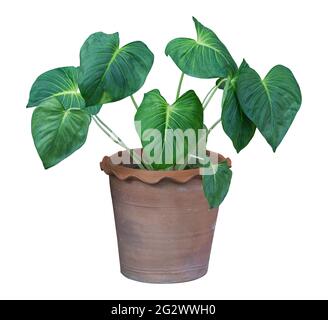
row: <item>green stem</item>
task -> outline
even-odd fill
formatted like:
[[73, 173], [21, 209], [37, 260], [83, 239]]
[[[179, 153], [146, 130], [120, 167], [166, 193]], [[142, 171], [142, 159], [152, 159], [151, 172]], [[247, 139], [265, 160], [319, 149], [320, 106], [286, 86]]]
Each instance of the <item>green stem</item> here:
[[127, 145], [124, 143], [120, 137], [118, 137], [118, 135], [114, 133], [112, 129], [111, 129], [96, 115], [92, 117], [97, 120], [100, 124], [110, 132], [110, 134], [114, 136], [115, 140], [112, 140], [115, 142], [116, 139], [118, 141], [115, 143], [117, 143], [121, 146], [126, 149], [128, 149]]
[[208, 129], [207, 136], [208, 136], [213, 129], [221, 122], [221, 118], [220, 118]]
[[218, 87], [216, 86], [209, 96], [207, 100], [203, 106], [204, 111], [215, 94], [218, 89]]
[[212, 88], [206, 96], [203, 102], [203, 109], [205, 110], [207, 106], [215, 94], [216, 92], [219, 88], [221, 84], [227, 80], [225, 77], [224, 79], [223, 79], [216, 85]]
[[203, 106], [206, 101], [208, 97], [216, 87], [216, 85], [214, 85], [206, 95], [202, 103]]
[[184, 76], [184, 73], [182, 73], [180, 77], [180, 78], [179, 82], [176, 96], [176, 100], [179, 98], [181, 89]]
[[138, 109], [138, 105], [136, 101], [133, 96], [132, 94], [130, 97], [136, 109]]
[[125, 149], [129, 152], [131, 156], [134, 161], [138, 166], [141, 169], [145, 169], [145, 167], [142, 163], [141, 159], [137, 153], [132, 150], [123, 142], [121, 138], [118, 137], [116, 133], [114, 133], [112, 129], [111, 129], [96, 115], [91, 117], [97, 125], [111, 140]]
[[112, 136], [111, 135], [111, 134], [104, 129], [99, 122], [95, 117], [92, 117], [92, 118], [97, 125], [111, 140], [115, 143], [119, 145], [124, 148], [126, 147], [124, 146], [117, 140]]

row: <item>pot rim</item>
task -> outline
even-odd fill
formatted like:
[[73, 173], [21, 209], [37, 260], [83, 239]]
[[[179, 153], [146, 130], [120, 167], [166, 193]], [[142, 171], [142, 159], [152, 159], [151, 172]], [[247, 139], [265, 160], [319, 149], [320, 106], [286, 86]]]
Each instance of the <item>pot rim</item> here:
[[[128, 150], [122, 150], [124, 151], [119, 151], [110, 156], [104, 156], [103, 160], [100, 163], [100, 169], [110, 176], [114, 176], [118, 179], [122, 181], [130, 179], [136, 179], [148, 184], [156, 184], [165, 179], [184, 184], [196, 177], [200, 177], [200, 168], [189, 169], [181, 170], [149, 170], [137, 168], [133, 168], [119, 164], [114, 164], [111, 159], [112, 157], [117, 156], [122, 157], [123, 153], [126, 155], [130, 154]], [[218, 160], [218, 163], [225, 161], [227, 161], [229, 167], [231, 167], [231, 160], [218, 153], [211, 151], [207, 151], [216, 156]], [[132, 149], [135, 151], [141, 150], [139, 149]]]

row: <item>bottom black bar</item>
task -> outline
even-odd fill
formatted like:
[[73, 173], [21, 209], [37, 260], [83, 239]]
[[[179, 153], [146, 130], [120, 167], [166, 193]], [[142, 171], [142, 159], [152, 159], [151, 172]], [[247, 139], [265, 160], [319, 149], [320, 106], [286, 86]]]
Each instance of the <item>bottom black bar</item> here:
[[28, 301], [24, 300], [16, 301], [11, 301], [0, 301], [0, 319], [71, 319], [109, 320], [112, 319], [163, 319], [223, 319], [240, 317], [240, 319], [247, 317], [254, 319], [259, 319], [289, 317], [294, 318], [299, 315], [313, 320], [316, 313], [322, 314], [320, 307], [324, 307], [324, 301], [316, 301], [318, 302], [315, 308], [307, 301], [245, 301], [185, 300], [162, 300], [158, 301], [152, 300], [145, 301], [139, 300], [112, 301], [60, 300], [51, 301], [49, 300], [38, 301], [34, 300]]

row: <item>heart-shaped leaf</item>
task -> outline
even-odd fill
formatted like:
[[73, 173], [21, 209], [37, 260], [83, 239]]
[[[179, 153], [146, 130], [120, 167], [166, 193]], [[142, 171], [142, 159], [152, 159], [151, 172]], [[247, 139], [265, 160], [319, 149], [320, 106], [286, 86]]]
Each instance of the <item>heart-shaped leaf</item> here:
[[222, 203], [226, 196], [229, 190], [230, 185], [232, 176], [232, 172], [228, 165], [226, 161], [218, 163], [213, 162], [209, 160], [205, 166], [206, 174], [202, 174], [202, 181], [204, 194], [207, 199], [210, 208], [217, 208]]
[[32, 134], [36, 148], [45, 168], [49, 168], [55, 165], [70, 155], [85, 143], [91, 118], [91, 117], [84, 109], [74, 108], [66, 109], [58, 99], [52, 98], [44, 101], [34, 110], [32, 118]]
[[238, 100], [236, 89], [236, 82], [238, 78], [239, 74], [244, 68], [248, 67], [247, 63], [244, 60], [235, 76], [227, 80], [225, 85], [224, 90], [222, 101], [222, 112], [221, 117], [222, 121], [222, 125], [225, 132], [231, 139], [235, 148], [238, 153], [244, 148], [246, 147], [254, 135], [256, 127], [249, 119], [245, 114], [242, 109]]
[[[135, 115], [135, 121], [141, 121], [141, 131], [137, 130], [144, 148], [149, 144], [153, 137], [153, 131], [148, 129], [157, 129], [161, 136], [160, 147], [159, 163], [152, 164], [154, 169], [165, 169], [174, 167], [177, 162], [176, 153], [183, 148], [183, 159], [186, 159], [189, 151], [185, 144], [185, 138], [182, 145], [178, 145], [175, 140], [171, 141], [171, 130], [181, 129], [184, 134], [188, 129], [193, 130], [197, 140], [198, 129], [203, 128], [203, 109], [200, 101], [195, 92], [190, 90], [180, 97], [171, 105], [163, 98], [158, 90], [153, 90], [145, 94], [142, 102]], [[173, 155], [172, 163], [166, 163], [165, 158], [171, 152]], [[191, 149], [194, 149], [194, 144]]]
[[88, 105], [101, 104], [117, 101], [131, 95], [141, 88], [144, 83], [153, 63], [154, 57], [152, 53], [144, 43], [140, 41], [133, 42], [128, 44], [123, 47], [119, 48], [119, 33], [109, 34], [99, 32], [93, 34], [86, 40], [81, 49], [80, 54], [80, 63], [79, 86], [82, 94]]
[[85, 102], [83, 98], [80, 93], [78, 86], [77, 79], [78, 72], [76, 67], [61, 67], [46, 72], [40, 75], [33, 84], [31, 89], [28, 103], [28, 107], [33, 107], [37, 106], [45, 100], [53, 98], [57, 98], [62, 104], [66, 108], [74, 107], [77, 108], [81, 108], [85, 107]]
[[301, 92], [298, 83], [290, 70], [282, 65], [277, 65], [271, 69], [264, 79], [262, 80], [256, 71], [247, 66], [240, 73], [237, 82], [237, 89], [238, 99], [243, 110], [249, 119], [255, 124], [272, 148], [274, 152], [287, 132], [297, 113], [301, 105]]
[[234, 73], [237, 67], [234, 61], [226, 47], [219, 39], [214, 32], [200, 23], [197, 19], [193, 17], [197, 34], [197, 40], [186, 38], [176, 38], [169, 42], [165, 51], [166, 55], [170, 56], [181, 71], [191, 76], [201, 78], [210, 78], [227, 77], [229, 74]]

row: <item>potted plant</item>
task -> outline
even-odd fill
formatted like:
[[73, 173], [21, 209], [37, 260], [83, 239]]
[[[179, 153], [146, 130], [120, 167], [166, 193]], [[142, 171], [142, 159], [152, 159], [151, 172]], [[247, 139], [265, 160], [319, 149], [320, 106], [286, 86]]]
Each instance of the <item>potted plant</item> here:
[[[109, 177], [117, 232], [121, 269], [123, 274], [132, 279], [148, 282], [164, 283], [188, 281], [203, 276], [207, 271], [213, 235], [219, 206], [228, 192], [232, 175], [230, 159], [206, 149], [206, 142], [214, 127], [221, 123], [225, 132], [231, 140], [237, 152], [246, 147], [252, 138], [257, 128], [275, 152], [284, 137], [301, 105], [301, 91], [291, 71], [282, 65], [274, 66], [263, 79], [244, 60], [238, 67], [227, 49], [214, 32], [194, 18], [197, 39], [181, 38], [173, 39], [166, 47], [165, 52], [182, 72], [174, 103], [169, 103], [157, 89], [147, 92], [139, 106], [132, 95], [142, 87], [153, 64], [154, 56], [147, 46], [141, 41], [132, 42], [124, 46], [120, 46], [118, 33], [110, 34], [99, 32], [91, 35], [82, 46], [80, 53], [80, 67], [60, 67], [38, 76], [31, 89], [27, 107], [35, 107], [32, 118], [32, 133], [35, 146], [46, 170], [55, 165], [77, 150], [85, 143], [91, 119], [111, 139], [123, 148], [122, 152], [103, 158], [101, 168]], [[127, 98], [131, 99], [136, 109], [135, 124], [143, 149], [129, 149], [123, 141], [98, 115], [103, 105]], [[193, 90], [181, 94], [181, 85], [185, 75], [205, 79], [214, 79], [212, 88], [202, 102]], [[221, 116], [208, 128], [204, 125], [203, 112], [219, 88], [223, 90]]]

